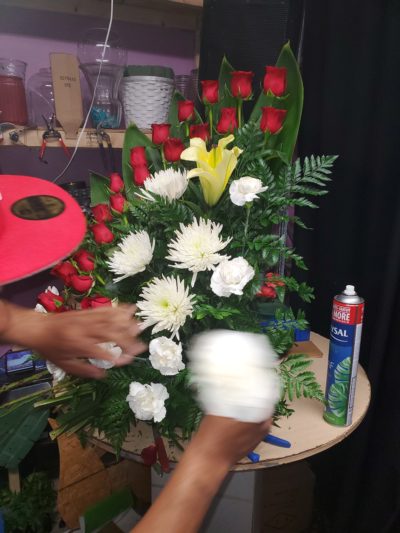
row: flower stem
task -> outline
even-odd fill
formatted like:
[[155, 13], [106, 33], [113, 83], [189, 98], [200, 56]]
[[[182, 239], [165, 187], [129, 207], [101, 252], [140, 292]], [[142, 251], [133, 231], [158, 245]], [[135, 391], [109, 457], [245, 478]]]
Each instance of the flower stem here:
[[212, 140], [213, 132], [213, 109], [211, 104], [209, 104], [208, 107], [208, 114], [210, 133], [210, 137]]
[[166, 162], [164, 154], [164, 149], [162, 145], [161, 148], [161, 154], [163, 166], [163, 167], [165, 171], [167, 167], [166, 166]]
[[242, 113], [243, 103], [243, 99], [239, 97], [238, 100], [237, 108], [238, 116], [238, 127], [241, 128], [242, 124]]
[[246, 219], [244, 229], [244, 237], [243, 244], [242, 255], [244, 255], [245, 248], [246, 244], [248, 230], [250, 214], [252, 203], [248, 202], [245, 204], [246, 212]]
[[104, 279], [103, 279], [101, 275], [96, 272], [95, 275], [96, 279], [104, 286], [106, 285], [106, 283]]
[[189, 137], [189, 123], [187, 120], [185, 123], [185, 134], [188, 139]]
[[269, 138], [270, 138], [271, 134], [268, 130], [266, 130], [264, 136], [264, 142], [265, 146], [267, 146]]

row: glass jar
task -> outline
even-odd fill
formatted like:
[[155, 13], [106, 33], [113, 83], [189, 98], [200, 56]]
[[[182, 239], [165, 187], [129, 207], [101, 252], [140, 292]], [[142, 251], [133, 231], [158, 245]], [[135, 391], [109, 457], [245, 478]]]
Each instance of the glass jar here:
[[28, 118], [25, 88], [25, 84], [26, 63], [19, 60], [0, 58], [0, 123], [9, 122], [18, 125], [26, 125], [28, 122]]
[[27, 90], [28, 104], [30, 123], [36, 126], [45, 126], [44, 118], [50, 123], [53, 115], [55, 112], [55, 101], [54, 96], [52, 76], [50, 68], [42, 68], [30, 78], [27, 83]]
[[[126, 50], [122, 46], [116, 33], [110, 32], [107, 46], [103, 57], [104, 42], [107, 32], [106, 28], [92, 28], [85, 33], [82, 39], [78, 44], [78, 56], [80, 63], [80, 67], [88, 83], [92, 99], [97, 81], [97, 86], [91, 113], [91, 120], [94, 127], [100, 126], [106, 128], [119, 128], [122, 114], [122, 105], [118, 98], [119, 87], [122, 77], [127, 54]], [[98, 76], [100, 64], [101, 68], [100, 76]]]

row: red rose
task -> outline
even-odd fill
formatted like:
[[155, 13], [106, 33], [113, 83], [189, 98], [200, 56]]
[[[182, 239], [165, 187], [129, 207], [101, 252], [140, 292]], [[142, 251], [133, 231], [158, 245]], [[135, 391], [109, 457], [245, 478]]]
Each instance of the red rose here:
[[154, 465], [157, 461], [157, 450], [156, 446], [153, 444], [145, 448], [141, 451], [141, 457], [145, 466], [150, 466]]
[[111, 174], [110, 179], [110, 188], [112, 192], [117, 193], [121, 192], [124, 188], [124, 183], [121, 177], [118, 173], [115, 172]]
[[236, 113], [236, 108], [232, 107], [222, 108], [221, 111], [220, 119], [216, 127], [217, 131], [221, 134], [229, 133], [233, 131], [234, 129], [238, 127]]
[[285, 93], [286, 89], [286, 79], [287, 71], [286, 67], [266, 66], [266, 73], [264, 77], [263, 84], [265, 94], [270, 90], [274, 96], [281, 96]]
[[203, 123], [205, 124], [194, 124], [190, 125], [190, 138], [200, 138], [206, 141], [210, 138], [209, 128], [209, 124], [207, 123]]
[[97, 222], [102, 222], [111, 221], [112, 219], [112, 215], [109, 206], [106, 204], [99, 204], [91, 208], [93, 216]]
[[234, 97], [244, 98], [249, 98], [252, 93], [252, 80], [254, 76], [254, 73], [250, 71], [235, 71], [231, 73], [231, 92]]
[[179, 161], [182, 152], [185, 148], [183, 142], [178, 138], [170, 138], [165, 142], [163, 146], [164, 154], [165, 159], [169, 162], [175, 162]]
[[150, 172], [147, 166], [145, 165], [140, 165], [142, 166], [135, 167], [134, 170], [134, 181], [137, 186], [142, 186], [145, 180], [150, 176]]
[[178, 118], [179, 122], [187, 121], [188, 120], [192, 120], [194, 117], [194, 102], [190, 100], [185, 100], [181, 101], [178, 101]]
[[277, 296], [277, 294], [274, 288], [273, 287], [263, 286], [258, 294], [260, 296], [267, 297], [265, 298], [275, 299]]
[[112, 303], [111, 299], [103, 296], [95, 295], [97, 296], [87, 297], [83, 298], [80, 304], [82, 309], [88, 309], [106, 306], [110, 306], [113, 304]]
[[133, 168], [144, 165], [147, 166], [147, 161], [146, 157], [145, 148], [144, 146], [139, 146], [132, 148], [130, 152], [130, 163], [132, 167]]
[[58, 264], [51, 270], [51, 274], [60, 278], [63, 280], [64, 284], [68, 285], [68, 283], [70, 276], [78, 273], [75, 267], [69, 262], [62, 262]]
[[65, 310], [64, 299], [60, 296], [55, 294], [49, 290], [40, 293], [37, 298], [38, 303], [42, 305], [46, 310], [48, 312], [61, 312]]
[[202, 98], [205, 103], [214, 104], [218, 102], [219, 96], [219, 84], [218, 80], [205, 80], [201, 81], [202, 89]]
[[94, 259], [94, 255], [86, 250], [82, 249], [82, 250], [78, 251], [73, 257], [76, 262], [81, 270], [89, 272], [93, 271], [95, 267]]
[[278, 133], [282, 128], [287, 111], [283, 109], [279, 109], [272, 107], [262, 107], [262, 115], [260, 125], [261, 131], [271, 133], [272, 135]]
[[153, 124], [151, 125], [152, 131], [152, 142], [155, 144], [160, 145], [164, 143], [168, 138], [170, 133], [170, 129], [171, 125], [167, 123], [163, 123], [165, 124]]
[[110, 243], [114, 240], [114, 236], [113, 234], [105, 224], [101, 222], [90, 227], [91, 231], [92, 230], [95, 242], [98, 244]]
[[71, 276], [70, 281], [70, 286], [75, 290], [82, 293], [87, 291], [92, 287], [93, 283], [93, 278], [90, 276], [82, 275], [78, 275], [76, 274]]
[[123, 213], [125, 209], [126, 201], [125, 197], [120, 193], [118, 193], [111, 196], [110, 199], [111, 208], [118, 212], [119, 213]]

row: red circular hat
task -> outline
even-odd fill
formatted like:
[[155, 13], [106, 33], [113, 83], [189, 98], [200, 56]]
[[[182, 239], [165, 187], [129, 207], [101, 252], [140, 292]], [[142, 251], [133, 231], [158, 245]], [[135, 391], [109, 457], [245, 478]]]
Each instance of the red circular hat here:
[[42, 179], [32, 177], [15, 175], [0, 175], [0, 286], [9, 283], [16, 281], [44, 270], [52, 266], [73, 252], [83, 240], [86, 230], [86, 221], [79, 205], [69, 194], [60, 187], [52, 183]]

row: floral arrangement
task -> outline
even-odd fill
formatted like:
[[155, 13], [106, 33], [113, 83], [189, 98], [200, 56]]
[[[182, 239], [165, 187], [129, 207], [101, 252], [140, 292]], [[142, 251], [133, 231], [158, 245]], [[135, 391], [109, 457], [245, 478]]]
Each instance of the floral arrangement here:
[[[309, 198], [324, 194], [335, 157], [313, 156], [292, 162], [302, 112], [303, 88], [300, 72], [289, 45], [285, 44], [275, 66], [267, 66], [260, 95], [246, 121], [247, 108], [254, 95], [253, 72], [236, 71], [224, 58], [218, 80], [201, 81], [205, 120], [201, 117], [194, 104], [176, 93], [171, 106], [168, 124], [153, 124], [151, 139], [132, 124], [126, 131], [123, 152], [123, 177], [113, 173], [110, 178], [91, 173], [92, 214], [85, 243], [74, 256], [54, 268], [53, 273], [64, 281], [65, 287], [61, 295], [50, 289], [39, 296], [40, 311], [61, 312], [73, 307], [90, 308], [122, 302], [134, 302], [143, 328], [143, 337], [149, 344], [148, 354], [135, 359], [131, 365], [109, 369], [105, 380], [93, 381], [67, 377], [58, 384], [56, 398], [44, 401], [64, 405], [56, 433], [92, 428], [102, 431], [118, 451], [132, 425], [141, 420], [154, 424], [159, 433], [177, 442], [195, 430], [202, 416], [191, 386], [185, 355], [189, 339], [198, 332], [217, 328], [266, 334], [282, 360], [278, 368], [283, 384], [282, 395], [274, 417], [289, 416], [292, 412], [289, 403], [293, 398], [303, 396], [323, 401], [323, 394], [309, 367], [311, 361], [303, 355], [286, 355], [294, 340], [294, 331], [308, 328], [304, 313], [291, 311], [288, 297], [292, 292], [308, 303], [313, 297], [313, 289], [288, 274], [290, 265], [306, 268], [302, 259], [287, 242], [287, 224], [304, 225], [295, 212], [296, 207], [317, 207]], [[105, 346], [117, 359], [122, 351], [112, 344]]]

